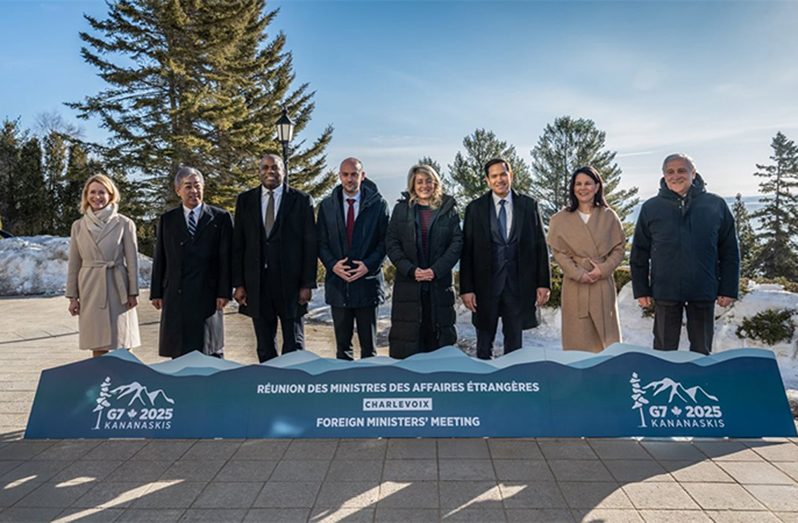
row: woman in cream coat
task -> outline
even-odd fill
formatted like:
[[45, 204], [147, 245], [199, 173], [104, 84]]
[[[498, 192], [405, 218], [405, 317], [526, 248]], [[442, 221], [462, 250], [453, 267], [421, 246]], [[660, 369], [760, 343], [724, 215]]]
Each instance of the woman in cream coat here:
[[128, 218], [116, 212], [120, 194], [112, 180], [103, 175], [94, 175], [88, 179], [84, 186], [80, 206], [83, 217], [73, 223], [71, 230], [66, 293], [69, 303], [70, 314], [79, 316], [79, 349], [92, 351], [94, 357], [101, 356], [113, 348], [133, 348], [140, 345], [139, 325], [136, 310], [138, 291], [137, 277], [138, 273], [136, 231], [135, 224]]
[[623, 259], [626, 239], [619, 219], [613, 210], [609, 208], [604, 197], [602, 180], [598, 172], [591, 165], [576, 170], [571, 177], [569, 185], [569, 206], [551, 217], [547, 240], [555, 260], [563, 271], [562, 298], [562, 348], [598, 352], [621, 339], [613, 272]]

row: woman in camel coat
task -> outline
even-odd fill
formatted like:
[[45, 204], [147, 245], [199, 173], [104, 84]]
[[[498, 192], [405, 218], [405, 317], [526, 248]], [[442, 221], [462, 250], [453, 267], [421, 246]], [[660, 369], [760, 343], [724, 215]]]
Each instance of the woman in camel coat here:
[[555, 260], [563, 271], [562, 298], [562, 348], [597, 352], [621, 340], [615, 284], [613, 273], [624, 257], [625, 239], [620, 220], [612, 209], [608, 207], [603, 192], [603, 183], [599, 174], [592, 166], [586, 166], [575, 171], [569, 182], [569, 206], [551, 217], [547, 240]]
[[94, 357], [101, 356], [113, 348], [133, 348], [140, 345], [139, 325], [136, 311], [137, 297], [139, 293], [137, 279], [138, 273], [136, 231], [135, 224], [128, 218], [117, 213], [119, 192], [114, 183], [105, 175], [94, 175], [87, 180], [82, 193], [81, 204], [82, 217], [73, 223], [71, 231], [66, 292], [70, 314], [79, 316], [79, 349], [92, 350]]

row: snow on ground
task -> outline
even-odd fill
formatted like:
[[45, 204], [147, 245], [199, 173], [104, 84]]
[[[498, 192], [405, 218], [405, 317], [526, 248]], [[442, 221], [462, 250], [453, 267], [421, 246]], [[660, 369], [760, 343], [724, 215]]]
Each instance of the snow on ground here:
[[[37, 295], [56, 295], [64, 292], [67, 266], [69, 239], [49, 236], [8, 238], [0, 241], [0, 296]], [[728, 309], [716, 308], [716, 329], [713, 352], [742, 347], [753, 347], [770, 348], [775, 353], [788, 394], [798, 397], [798, 331], [792, 340], [768, 347], [754, 340], [739, 339], [735, 332], [744, 317], [749, 317], [769, 308], [789, 308], [795, 311], [793, 318], [798, 324], [798, 294], [785, 291], [779, 284], [752, 284], [748, 292]], [[653, 319], [643, 317], [640, 309], [632, 295], [631, 285], [626, 285], [619, 294], [619, 311], [624, 342], [642, 346], [651, 346]], [[553, 348], [560, 346], [560, 309], [544, 308], [541, 313], [542, 321], [539, 327], [524, 332], [524, 346]], [[475, 353], [476, 332], [471, 323], [470, 313], [458, 301], [457, 312], [458, 345], [471, 355]], [[308, 319], [322, 323], [332, 323], [329, 308], [324, 304], [323, 285], [313, 293]], [[144, 255], [139, 255], [139, 283], [142, 288], [149, 287], [153, 261]], [[384, 341], [390, 324], [390, 298], [379, 310], [380, 341]], [[493, 349], [497, 354], [501, 352], [502, 337], [500, 329]], [[688, 347], [686, 335], [683, 331], [681, 346]]]
[[[46, 236], [8, 238], [0, 240], [0, 296], [37, 295], [62, 295], [65, 289], [69, 244], [69, 238]], [[139, 254], [139, 285], [143, 288], [149, 288], [152, 269], [152, 261], [149, 257]]]

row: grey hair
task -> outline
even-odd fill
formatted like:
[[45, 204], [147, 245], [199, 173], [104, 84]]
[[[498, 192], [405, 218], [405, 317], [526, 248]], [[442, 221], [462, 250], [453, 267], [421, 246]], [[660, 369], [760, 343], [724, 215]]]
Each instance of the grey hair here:
[[181, 184], [183, 179], [192, 176], [197, 176], [201, 184], [204, 185], [204, 178], [202, 174], [198, 169], [188, 166], [182, 166], [179, 167], [174, 179], [175, 188], [179, 188]]
[[672, 161], [677, 160], [683, 160], [687, 162], [690, 166], [693, 172], [696, 173], [696, 167], [694, 162], [692, 158], [685, 154], [681, 153], [674, 153], [667, 156], [664, 160], [662, 166], [662, 171], [664, 174], [665, 170], [666, 164]]

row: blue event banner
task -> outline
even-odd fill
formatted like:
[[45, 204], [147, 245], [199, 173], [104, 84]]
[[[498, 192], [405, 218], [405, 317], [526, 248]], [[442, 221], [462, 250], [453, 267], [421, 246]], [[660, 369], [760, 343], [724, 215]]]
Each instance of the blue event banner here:
[[687, 352], [663, 352], [619, 343], [598, 354], [527, 347], [492, 361], [474, 360], [452, 346], [398, 361], [384, 356], [353, 362], [325, 359], [306, 351], [290, 353], [260, 365], [242, 365], [193, 352], [180, 358], [148, 366], [126, 351], [114, 351], [104, 356], [43, 371], [26, 430], [26, 438], [362, 438], [387, 437], [666, 437], [670, 436], [725, 437], [793, 436], [797, 435], [775, 358], [770, 350], [735, 349], [708, 356]]

